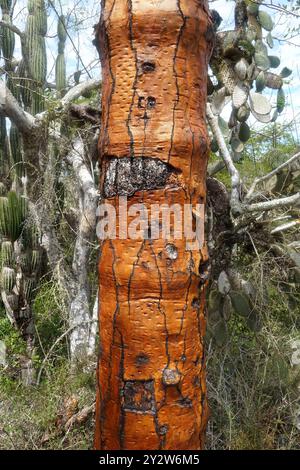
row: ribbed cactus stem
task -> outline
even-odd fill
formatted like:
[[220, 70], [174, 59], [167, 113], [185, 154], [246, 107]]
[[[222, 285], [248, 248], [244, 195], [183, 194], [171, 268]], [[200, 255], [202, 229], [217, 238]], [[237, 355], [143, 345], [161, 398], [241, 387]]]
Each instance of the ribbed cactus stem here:
[[[15, 37], [14, 32], [4, 25], [0, 28], [1, 44], [2, 54], [5, 61], [5, 65], [6, 71], [13, 69], [11, 65], [15, 46]], [[2, 13], [2, 20], [6, 23], [11, 24], [11, 18], [9, 13], [11, 6], [11, 0], [1, 0], [0, 5]]]
[[0, 197], [0, 234], [12, 242], [14, 242], [19, 239], [27, 216], [28, 209], [27, 205], [27, 201], [24, 197], [20, 196], [13, 191], [10, 191], [6, 197]]
[[23, 295], [26, 301], [29, 302], [33, 290], [36, 285], [42, 261], [42, 254], [38, 238], [38, 233], [36, 227], [26, 224], [28, 221], [28, 210], [27, 201], [23, 196], [18, 196], [15, 192], [11, 191], [5, 196], [0, 196], [0, 237], [3, 241], [0, 245], [0, 249], [1, 267], [2, 271], [0, 275], [2, 281], [2, 285], [8, 293], [12, 289], [14, 278], [13, 270], [17, 271], [22, 274], [21, 278], [23, 283]]
[[47, 13], [44, 0], [29, 0], [27, 5], [28, 11], [28, 15], [26, 25], [26, 47], [29, 60], [29, 74], [35, 82], [32, 87], [32, 113], [35, 114], [44, 110], [43, 86], [45, 85], [47, 70], [47, 58], [45, 41], [45, 37], [47, 30]]
[[16, 126], [12, 124], [10, 129], [10, 133], [9, 137], [10, 141], [10, 149], [13, 169], [16, 175], [20, 178], [24, 175], [24, 168], [22, 152], [21, 148], [22, 148], [20, 135], [18, 130]]
[[66, 67], [65, 54], [64, 52], [65, 48], [65, 44], [67, 36], [65, 18], [63, 15], [59, 17], [57, 31], [59, 41], [58, 44], [58, 55], [56, 61], [55, 73], [56, 77], [56, 85], [57, 91], [62, 95], [66, 87]]
[[7, 160], [7, 156], [6, 131], [6, 120], [4, 116], [0, 116], [0, 179], [4, 178], [4, 177], [6, 173]]
[[8, 14], [9, 14], [11, 8], [12, 2], [12, 0], [0, 0], [0, 7], [3, 13]]

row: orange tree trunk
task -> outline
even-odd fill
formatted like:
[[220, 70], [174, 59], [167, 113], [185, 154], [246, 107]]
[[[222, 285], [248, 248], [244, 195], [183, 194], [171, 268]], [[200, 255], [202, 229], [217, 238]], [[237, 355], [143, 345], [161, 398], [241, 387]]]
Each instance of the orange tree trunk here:
[[[99, 300], [100, 346], [96, 408], [95, 449], [202, 449], [208, 412], [207, 408], [203, 338], [205, 331], [204, 289], [207, 278], [207, 251], [205, 245], [199, 250], [186, 249], [186, 239], [172, 239], [154, 238], [150, 236], [133, 240], [129, 237], [106, 240], [102, 242], [99, 266]], [[99, 146], [101, 162], [101, 190], [105, 201], [118, 208], [120, 195], [128, 196], [128, 207], [141, 202], [150, 210], [152, 204], [204, 204], [206, 195], [206, 173], [208, 146], [205, 116], [208, 61], [213, 37], [213, 32], [206, 2], [202, 0], [103, 0], [101, 17], [97, 30], [96, 42], [100, 52], [103, 76], [102, 95], [102, 123]]]

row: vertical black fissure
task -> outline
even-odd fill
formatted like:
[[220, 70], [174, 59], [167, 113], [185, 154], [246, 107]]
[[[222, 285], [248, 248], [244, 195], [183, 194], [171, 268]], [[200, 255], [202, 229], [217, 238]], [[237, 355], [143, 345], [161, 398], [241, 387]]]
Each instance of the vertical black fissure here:
[[[109, 376], [108, 381], [110, 385], [111, 380], [112, 372], [113, 348], [115, 340], [115, 333], [117, 329], [117, 315], [120, 309], [119, 304], [119, 295], [118, 293], [119, 287], [116, 276], [115, 269], [116, 255], [114, 247], [112, 242], [110, 239], [110, 246], [113, 254], [113, 258], [112, 271], [114, 281], [116, 288], [116, 307], [113, 316], [113, 329], [112, 338], [110, 346], [109, 362], [108, 366], [109, 370]], [[109, 385], [107, 393], [103, 398], [102, 396], [101, 405], [101, 424], [105, 421], [106, 415], [106, 405], [110, 397], [111, 389]], [[103, 435], [101, 431], [101, 440]], [[103, 446], [103, 439], [102, 441], [102, 448]]]
[[132, 131], [130, 126], [132, 113], [136, 94], [137, 83], [138, 79], [138, 62], [137, 51], [134, 46], [133, 23], [132, 0], [128, 0], [128, 8], [129, 30], [129, 37], [131, 48], [135, 58], [135, 68], [136, 72], [132, 88], [133, 89], [132, 98], [127, 121], [126, 120], [126, 125], [128, 130], [128, 134], [130, 139], [130, 157], [134, 157], [134, 139]]
[[[107, 55], [108, 61], [108, 65], [112, 83], [111, 89], [108, 101], [107, 110], [107, 116], [105, 126], [105, 137], [106, 145], [108, 145], [109, 141], [109, 134], [108, 134], [110, 114], [110, 110], [112, 99], [115, 89], [116, 80], [112, 70], [111, 58], [110, 43], [109, 36], [107, 31], [107, 27], [104, 20], [103, 21], [103, 26], [105, 38], [105, 47]], [[113, 3], [107, 19], [107, 24], [109, 24], [110, 20], [115, 4], [115, 0], [114, 1]], [[102, 7], [102, 11], [104, 11], [106, 1], [104, 1], [104, 6]]]
[[168, 155], [168, 162], [170, 161], [173, 145], [174, 134], [175, 128], [175, 114], [177, 106], [179, 102], [179, 97], [180, 93], [178, 81], [178, 76], [176, 68], [176, 63], [179, 46], [180, 42], [186, 23], [186, 18], [183, 13], [182, 8], [181, 10], [180, 0], [177, 0], [177, 5], [178, 11], [182, 19], [182, 24], [179, 30], [179, 31], [176, 44], [175, 53], [173, 59], [173, 70], [175, 78], [176, 92], [176, 98], [174, 102], [173, 110], [172, 127], [171, 136], [170, 147]]

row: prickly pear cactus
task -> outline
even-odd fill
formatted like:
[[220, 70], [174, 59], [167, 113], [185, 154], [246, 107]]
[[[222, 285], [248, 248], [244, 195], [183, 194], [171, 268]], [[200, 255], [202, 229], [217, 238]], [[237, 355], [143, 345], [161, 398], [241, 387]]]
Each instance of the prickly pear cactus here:
[[255, 289], [250, 282], [242, 281], [237, 282], [235, 278], [231, 279], [225, 271], [220, 272], [217, 282], [213, 282], [209, 294], [207, 301], [208, 309], [208, 332], [214, 339], [218, 346], [222, 346], [228, 341], [227, 323], [230, 319], [233, 313], [242, 318], [249, 329], [254, 332], [258, 332], [261, 326], [261, 321], [258, 313], [255, 307], [254, 302]]
[[[251, 136], [250, 128], [246, 123], [251, 114], [257, 120], [263, 123], [274, 122], [285, 107], [285, 95], [283, 89], [284, 81], [293, 72], [285, 67], [281, 71], [273, 70], [278, 68], [280, 64], [280, 59], [269, 51], [274, 47], [272, 32], [274, 25], [272, 18], [265, 9], [261, 1], [240, 0], [235, 6], [235, 30], [217, 33], [216, 43], [210, 64], [214, 75], [218, 82], [217, 86], [212, 85], [209, 100], [214, 114], [220, 116], [224, 107], [231, 98], [232, 112], [228, 123], [229, 131], [225, 137], [230, 145], [234, 159], [238, 161], [241, 157], [245, 144]], [[270, 88], [277, 91], [277, 102], [270, 103], [270, 98], [263, 95], [265, 88]]]

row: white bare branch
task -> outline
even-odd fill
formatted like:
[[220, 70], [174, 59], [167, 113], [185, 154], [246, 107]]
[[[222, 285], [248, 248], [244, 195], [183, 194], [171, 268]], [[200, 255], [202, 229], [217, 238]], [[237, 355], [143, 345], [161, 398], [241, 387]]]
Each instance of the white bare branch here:
[[[51, 112], [45, 111], [41, 113], [36, 115], [36, 125], [41, 127], [44, 123], [48, 123], [49, 119], [51, 120], [55, 119], [68, 110], [68, 108], [72, 101], [78, 98], [83, 94], [90, 91], [100, 88], [102, 81], [98, 79], [92, 79], [83, 82], [71, 88], [66, 94], [59, 102], [55, 110], [51, 110]], [[58, 138], [61, 136], [56, 132], [53, 136], [54, 138]]]
[[96, 187], [95, 182], [93, 176], [89, 170], [85, 161], [84, 156], [84, 142], [79, 138], [75, 140], [75, 141], [70, 152], [67, 157], [67, 161], [72, 165], [77, 179], [84, 194], [89, 195], [93, 198], [99, 198], [99, 193]]
[[0, 20], [0, 26], [5, 27], [9, 29], [13, 32], [19, 36], [23, 39], [25, 35], [20, 29], [13, 24], [11, 23], [6, 22], [2, 20]]
[[246, 196], [245, 195], [245, 200], [249, 200], [251, 197], [257, 185], [271, 178], [278, 173], [284, 168], [300, 158], [300, 152], [298, 152], [286, 161], [273, 170], [267, 174], [259, 178], [256, 178], [250, 188]]
[[96, 229], [96, 210], [99, 196], [93, 176], [88, 167], [85, 159], [84, 144], [80, 137], [75, 140], [70, 152], [67, 157], [67, 161], [72, 165], [80, 189], [79, 194], [79, 224], [73, 256], [72, 271], [76, 284], [74, 296], [70, 305], [70, 325], [77, 326], [72, 331], [70, 338], [71, 357], [75, 357], [82, 352], [83, 348], [91, 349], [96, 338], [91, 338], [90, 332], [96, 336], [96, 329], [91, 330], [82, 324], [91, 319], [90, 306], [90, 301], [88, 285], [88, 263], [92, 242], [95, 237]]
[[99, 79], [92, 79], [81, 83], [71, 88], [62, 99], [61, 101], [61, 105], [65, 110], [72, 100], [79, 98], [83, 94], [93, 90], [99, 87], [100, 88], [102, 81]]
[[5, 85], [4, 81], [0, 81], [0, 114], [11, 119], [11, 120], [17, 127], [21, 133], [29, 134], [30, 133], [37, 128], [35, 118], [30, 114], [26, 112], [21, 108], [19, 104], [10, 91]]
[[283, 224], [279, 226], [278, 226], [272, 230], [271, 229], [271, 234], [275, 234], [276, 233], [285, 231], [290, 229], [300, 224], [300, 219], [296, 219], [298, 220], [291, 221], [287, 223]]
[[295, 206], [295, 205], [300, 203], [300, 192], [297, 193], [291, 196], [265, 201], [257, 203], [249, 204], [244, 204], [243, 207], [244, 211], [249, 212], [258, 212], [271, 210], [283, 207], [291, 206]]
[[229, 173], [231, 178], [231, 209], [233, 214], [236, 215], [242, 213], [242, 209], [240, 199], [240, 185], [241, 185], [239, 172], [237, 170], [234, 164], [224, 138], [218, 122], [218, 117], [212, 112], [210, 104], [207, 104], [207, 118], [211, 128], [213, 134], [218, 144], [222, 158]]

